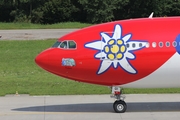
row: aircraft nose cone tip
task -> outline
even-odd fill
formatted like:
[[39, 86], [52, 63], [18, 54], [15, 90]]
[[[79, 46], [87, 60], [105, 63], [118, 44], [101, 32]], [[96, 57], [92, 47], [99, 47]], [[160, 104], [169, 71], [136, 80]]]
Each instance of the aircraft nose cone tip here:
[[41, 61], [41, 58], [39, 54], [37, 57], [36, 55], [35, 62], [38, 66]]
[[35, 62], [35, 63], [41, 67], [45, 64], [42, 64], [45, 62], [46, 56], [42, 53], [40, 53], [37, 57], [36, 55]]

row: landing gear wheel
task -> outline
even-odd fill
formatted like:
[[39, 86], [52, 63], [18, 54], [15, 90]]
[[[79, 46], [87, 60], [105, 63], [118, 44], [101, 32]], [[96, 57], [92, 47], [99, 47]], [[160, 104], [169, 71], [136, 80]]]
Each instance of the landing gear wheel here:
[[127, 106], [125, 102], [121, 100], [118, 100], [114, 102], [113, 107], [115, 112], [118, 113], [124, 113], [126, 111], [127, 107]]

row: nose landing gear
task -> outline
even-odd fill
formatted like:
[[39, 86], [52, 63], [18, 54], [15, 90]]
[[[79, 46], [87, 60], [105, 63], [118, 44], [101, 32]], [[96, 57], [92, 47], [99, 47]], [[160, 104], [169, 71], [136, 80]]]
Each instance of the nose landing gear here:
[[113, 108], [116, 113], [124, 113], [126, 111], [127, 107], [125, 100], [124, 102], [125, 96], [122, 95], [122, 89], [121, 91], [120, 87], [116, 86], [112, 86], [114, 87], [111, 87], [112, 93], [111, 97], [116, 99], [116, 100], [113, 105]]

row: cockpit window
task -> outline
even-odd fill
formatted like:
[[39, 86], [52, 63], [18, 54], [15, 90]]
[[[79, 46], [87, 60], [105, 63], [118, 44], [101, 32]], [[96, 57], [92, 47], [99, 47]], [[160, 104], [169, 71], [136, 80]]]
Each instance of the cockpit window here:
[[52, 47], [58, 47], [59, 46], [61, 42], [57, 41]]
[[67, 41], [63, 41], [61, 42], [57, 41], [52, 47], [54, 47], [66, 49], [75, 49], [77, 47], [76, 43], [72, 40], [65, 40]]
[[73, 41], [69, 41], [69, 48], [76, 48], [76, 43]]
[[67, 41], [65, 41], [60, 44], [60, 48], [68, 48], [67, 43]]

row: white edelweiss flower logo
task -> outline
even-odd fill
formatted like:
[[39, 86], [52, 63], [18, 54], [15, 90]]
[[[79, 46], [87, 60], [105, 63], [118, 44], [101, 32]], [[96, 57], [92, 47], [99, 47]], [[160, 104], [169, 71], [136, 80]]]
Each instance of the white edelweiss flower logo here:
[[111, 67], [109, 66], [113, 66], [115, 69], [119, 66], [118, 65], [124, 70], [129, 73], [134, 74], [138, 73], [137, 72], [137, 71], [129, 62], [129, 60], [133, 60], [136, 58], [134, 54], [133, 53], [134, 50], [138, 50], [143, 48], [146, 46], [147, 42], [143, 41], [137, 41], [135, 40], [131, 41], [132, 34], [127, 34], [124, 36], [122, 36], [122, 30], [121, 26], [117, 24], [115, 27], [114, 31], [112, 36], [111, 36], [106, 33], [102, 32], [100, 33], [102, 38], [101, 42], [100, 40], [92, 42], [85, 44], [85, 47], [88, 48], [94, 49], [99, 51], [95, 56], [95, 58], [100, 59], [102, 60], [98, 71], [97, 74], [101, 74], [108, 70]]

